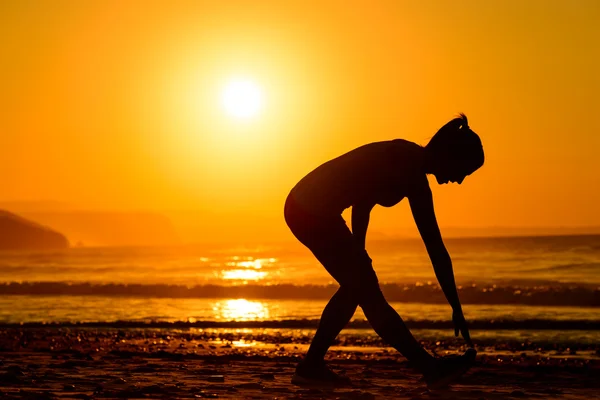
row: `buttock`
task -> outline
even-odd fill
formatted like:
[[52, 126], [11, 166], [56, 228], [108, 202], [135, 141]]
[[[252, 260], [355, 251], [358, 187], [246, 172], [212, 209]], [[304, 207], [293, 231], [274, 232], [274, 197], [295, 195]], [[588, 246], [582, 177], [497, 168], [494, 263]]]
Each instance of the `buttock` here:
[[294, 200], [291, 194], [286, 201], [284, 214], [286, 222], [296, 238], [310, 250], [332, 276], [340, 285], [360, 289], [370, 285], [378, 285], [377, 277], [372, 266], [372, 262], [365, 249], [360, 246], [341, 215], [321, 216], [312, 215], [304, 210]]

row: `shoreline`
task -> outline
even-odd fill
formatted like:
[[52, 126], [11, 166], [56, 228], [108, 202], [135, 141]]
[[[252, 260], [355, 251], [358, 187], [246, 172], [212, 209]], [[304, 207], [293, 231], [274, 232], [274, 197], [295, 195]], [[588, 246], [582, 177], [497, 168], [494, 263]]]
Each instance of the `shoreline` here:
[[[312, 335], [291, 330], [287, 336], [279, 332], [264, 332], [260, 330], [203, 331], [158, 329], [70, 328], [12, 328], [0, 330], [0, 397], [12, 399], [178, 398], [279, 399], [409, 399], [450, 398], [497, 399], [511, 397], [528, 398], [593, 399], [600, 390], [600, 353], [583, 354], [572, 349], [560, 351], [538, 348], [532, 342], [524, 349], [515, 343], [477, 344], [480, 351], [475, 366], [449, 390], [430, 392], [401, 355], [392, 349], [360, 336], [344, 334], [328, 354], [328, 361], [334, 370], [343, 370], [354, 381], [351, 387], [326, 390], [293, 386], [290, 381], [295, 366], [304, 353]], [[438, 355], [453, 354], [465, 350], [460, 340], [437, 341], [431, 340], [422, 341], [426, 348]]]
[[[320, 319], [306, 319], [260, 320], [244, 321], [195, 320], [191, 321], [165, 321], [161, 320], [141, 321], [129, 321], [125, 320], [111, 321], [56, 322], [34, 322], [8, 323], [0, 322], [0, 329], [20, 328], [24, 329], [37, 328], [105, 328], [140, 329], [158, 328], [165, 329], [299, 329], [316, 329]], [[485, 331], [493, 330], [510, 331], [545, 331], [549, 330], [558, 331], [564, 330], [577, 331], [600, 331], [600, 320], [561, 320], [539, 319], [532, 318], [524, 320], [469, 320], [469, 329]], [[453, 329], [452, 321], [422, 320], [404, 320], [405, 324], [411, 329], [434, 330]], [[369, 322], [363, 319], [354, 319], [347, 324], [346, 329], [371, 329]]]

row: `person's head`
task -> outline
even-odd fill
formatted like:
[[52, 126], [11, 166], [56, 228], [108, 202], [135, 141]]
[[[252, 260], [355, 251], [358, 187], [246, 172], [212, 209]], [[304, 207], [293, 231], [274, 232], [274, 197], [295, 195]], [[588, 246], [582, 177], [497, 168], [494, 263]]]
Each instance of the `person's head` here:
[[469, 128], [466, 115], [460, 113], [460, 116], [452, 120], [446, 124], [433, 136], [425, 148], [429, 155], [429, 160], [427, 168], [427, 172], [434, 175], [439, 184], [453, 182], [462, 183], [466, 176], [470, 175], [482, 166], [484, 162], [484, 154], [482, 144], [478, 135]]

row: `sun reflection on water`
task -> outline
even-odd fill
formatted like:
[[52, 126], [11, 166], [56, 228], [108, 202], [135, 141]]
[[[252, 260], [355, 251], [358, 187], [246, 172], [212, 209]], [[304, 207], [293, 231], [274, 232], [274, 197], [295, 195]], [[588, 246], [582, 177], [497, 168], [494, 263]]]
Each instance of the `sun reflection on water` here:
[[267, 274], [267, 272], [261, 272], [253, 270], [248, 270], [237, 269], [233, 270], [223, 270], [221, 274], [224, 280], [241, 280], [246, 281], [250, 280], [257, 281], [263, 279]]
[[225, 263], [225, 267], [230, 267], [233, 269], [225, 269], [220, 272], [221, 278], [224, 280], [237, 280], [246, 282], [247, 281], [257, 281], [262, 280], [268, 277], [270, 273], [262, 268], [271, 266], [278, 260], [274, 258], [253, 259], [255, 258], [249, 257], [244, 258], [237, 256], [233, 256], [230, 261]]
[[251, 347], [256, 346], [257, 342], [255, 341], [247, 341], [243, 339], [239, 340], [235, 340], [230, 343], [235, 347]]
[[229, 321], [246, 321], [263, 320], [269, 318], [269, 309], [265, 304], [259, 301], [249, 301], [245, 299], [228, 299], [230, 300], [219, 301], [214, 304], [213, 310], [217, 319]]

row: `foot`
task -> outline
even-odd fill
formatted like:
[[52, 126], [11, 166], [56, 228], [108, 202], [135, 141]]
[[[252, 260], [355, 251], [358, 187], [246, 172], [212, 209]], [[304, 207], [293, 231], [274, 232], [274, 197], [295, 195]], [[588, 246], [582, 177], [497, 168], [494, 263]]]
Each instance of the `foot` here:
[[291, 381], [294, 385], [313, 385], [336, 386], [347, 386], [351, 384], [350, 379], [345, 376], [340, 375], [334, 372], [323, 362], [316, 364], [310, 364], [303, 362], [298, 365]]
[[446, 387], [469, 370], [474, 364], [476, 353], [475, 349], [468, 349], [463, 355], [457, 356], [449, 356], [435, 359], [435, 361], [432, 367], [423, 373], [425, 381], [429, 389], [438, 389]]

